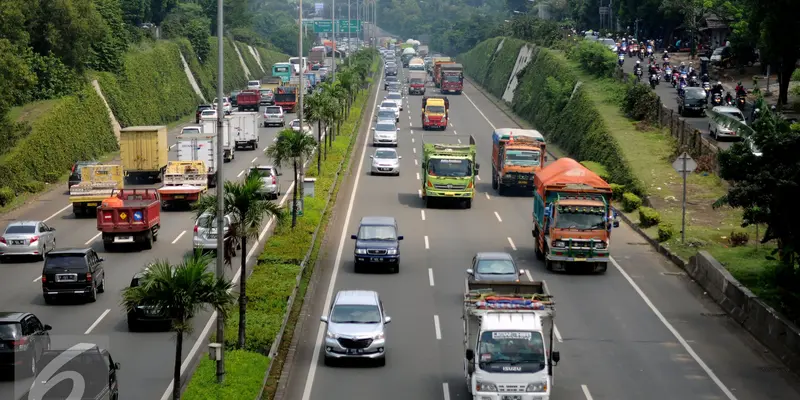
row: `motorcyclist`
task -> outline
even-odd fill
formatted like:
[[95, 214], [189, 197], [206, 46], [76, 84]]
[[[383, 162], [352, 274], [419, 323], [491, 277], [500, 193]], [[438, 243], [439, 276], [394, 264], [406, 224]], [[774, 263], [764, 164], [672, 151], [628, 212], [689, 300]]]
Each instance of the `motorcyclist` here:
[[686, 67], [685, 62], [681, 62], [680, 66], [679, 67], [679, 73], [680, 71], [682, 73], [686, 71]]
[[713, 99], [714, 95], [718, 95], [722, 96], [723, 88], [721, 84], [721, 82], [717, 82], [716, 84], [712, 86], [711, 91], [710, 89], [709, 97]]
[[740, 81], [735, 88], [736, 96], [739, 97], [743, 97], [747, 95], [747, 92], [741, 81]]
[[669, 59], [669, 54], [667, 50], [665, 49], [662, 55], [662, 60], [666, 60]]
[[637, 60], [635, 65], [634, 68], [634, 72], [637, 76], [640, 75], [641, 75], [642, 69], [642, 68], [641, 64], [639, 60]]
[[701, 82], [706, 83], [706, 82], [710, 82], [710, 78], [707, 73], [704, 73], [701, 77]]
[[724, 99], [724, 103], [727, 105], [732, 105], [733, 103], [733, 98], [732, 94], [728, 91], [725, 96]]
[[687, 71], [691, 76], [691, 73], [695, 71], [692, 61], [691, 63], [690, 61], [688, 67]]

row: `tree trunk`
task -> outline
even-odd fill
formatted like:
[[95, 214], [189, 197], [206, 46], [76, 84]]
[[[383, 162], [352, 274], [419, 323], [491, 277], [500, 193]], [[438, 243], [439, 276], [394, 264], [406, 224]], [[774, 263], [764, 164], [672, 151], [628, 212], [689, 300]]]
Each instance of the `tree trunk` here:
[[791, 79], [793, 73], [795, 69], [795, 60], [787, 61], [787, 57], [784, 57], [781, 64], [779, 78], [779, 90], [778, 105], [784, 105], [788, 104], [788, 96], [789, 86]]
[[318, 137], [317, 160], [318, 163], [317, 168], [317, 176], [319, 177], [321, 173], [321, 157], [322, 147], [323, 145], [321, 139], [322, 141], [322, 124], [321, 119], [317, 121], [318, 123]]
[[292, 223], [290, 227], [294, 228], [296, 227], [297, 219], [297, 206], [298, 192], [299, 186], [303, 183], [298, 181], [298, 175], [297, 160], [293, 160], [293, 164], [295, 187], [293, 191]]
[[183, 331], [177, 331], [176, 334], [176, 348], [174, 364], [173, 375], [174, 382], [173, 383], [173, 400], [180, 400], [181, 396], [181, 369], [182, 357], [183, 335]]
[[246, 285], [247, 275], [246, 270], [247, 238], [243, 236], [241, 239], [242, 252], [241, 261], [241, 273], [239, 281], [240, 285], [239, 302], [239, 314], [237, 347], [240, 349], [244, 349], [246, 340], [246, 306], [247, 302], [246, 289]]

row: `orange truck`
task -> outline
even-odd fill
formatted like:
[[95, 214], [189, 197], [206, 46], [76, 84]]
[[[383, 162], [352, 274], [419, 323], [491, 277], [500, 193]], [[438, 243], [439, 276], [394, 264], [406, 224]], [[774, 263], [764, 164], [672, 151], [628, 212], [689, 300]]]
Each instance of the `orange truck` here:
[[541, 170], [547, 160], [545, 139], [541, 133], [535, 130], [504, 128], [496, 128], [492, 135], [492, 188], [496, 190], [499, 195], [504, 195], [511, 189], [526, 190], [533, 190], [534, 175]]
[[441, 85], [442, 73], [442, 65], [447, 64], [454, 64], [456, 63], [448, 58], [445, 60], [434, 60], [433, 71], [433, 77], [435, 85], [438, 89]]
[[610, 260], [610, 244], [611, 228], [620, 226], [616, 213], [610, 206], [612, 192], [609, 184], [596, 174], [573, 159], [562, 158], [540, 170], [534, 177], [533, 227], [532, 232], [536, 257], [540, 260], [544, 260], [546, 268], [551, 271], [567, 271], [568, 267], [577, 268], [599, 273], [604, 273]]

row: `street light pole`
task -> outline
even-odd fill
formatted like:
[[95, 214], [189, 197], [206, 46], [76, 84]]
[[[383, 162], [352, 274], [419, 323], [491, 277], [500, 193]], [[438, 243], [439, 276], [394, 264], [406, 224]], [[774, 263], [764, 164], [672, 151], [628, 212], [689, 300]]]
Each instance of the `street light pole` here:
[[[217, 0], [217, 22], [218, 56], [217, 101], [217, 139], [216, 169], [217, 213], [216, 211], [217, 239], [216, 274], [217, 278], [224, 278], [224, 262], [223, 253], [225, 237], [222, 233], [224, 229], [224, 181], [222, 168], [224, 163], [223, 131], [224, 116], [223, 99], [224, 72], [223, 13], [223, 0]], [[218, 312], [216, 322], [216, 342], [220, 344], [220, 356], [216, 361], [216, 375], [218, 383], [223, 383], [225, 374], [224, 355], [224, 333], [225, 323], [223, 315]], [[175, 385], [180, 383], [175, 381]]]
[[299, 34], [299, 46], [298, 52], [299, 56], [300, 68], [298, 94], [298, 105], [299, 105], [297, 113], [301, 132], [303, 132], [303, 103], [305, 88], [304, 84], [305, 72], [305, 64], [303, 60], [303, 28], [302, 30], [303, 22], [303, 0], [299, 0], [299, 21], [300, 25]]
[[333, 59], [332, 72], [332, 78], [335, 83], [336, 77], [336, 72], [337, 68], [336, 61], [336, 56], [338, 49], [338, 44], [336, 41], [336, 29], [337, 31], [335, 0], [332, 0], [332, 23], [333, 51], [332, 55]]

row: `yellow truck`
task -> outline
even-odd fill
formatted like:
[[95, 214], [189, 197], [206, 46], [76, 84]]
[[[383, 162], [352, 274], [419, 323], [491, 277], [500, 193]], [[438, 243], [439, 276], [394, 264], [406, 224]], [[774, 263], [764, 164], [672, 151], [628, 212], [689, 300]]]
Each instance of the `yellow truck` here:
[[122, 129], [120, 136], [120, 150], [121, 162], [126, 179], [134, 183], [145, 183], [149, 181], [159, 183], [163, 181], [163, 175], [167, 165], [169, 148], [167, 141], [167, 126], [137, 126]]
[[186, 205], [194, 203], [198, 201], [201, 195], [207, 191], [208, 185], [207, 169], [204, 161], [169, 161], [163, 180], [164, 186], [158, 189], [162, 204], [162, 208], [170, 208], [176, 205]]
[[110, 196], [113, 190], [118, 189], [122, 189], [124, 184], [123, 169], [121, 165], [92, 165], [81, 167], [81, 182], [70, 187], [69, 192], [69, 200], [72, 205], [74, 215], [77, 217], [84, 216], [92, 216], [102, 201]]
[[263, 80], [262, 81], [260, 89], [264, 90], [262, 89], [272, 90], [274, 94], [276, 88], [283, 85], [283, 83], [280, 77], [268, 77]]

